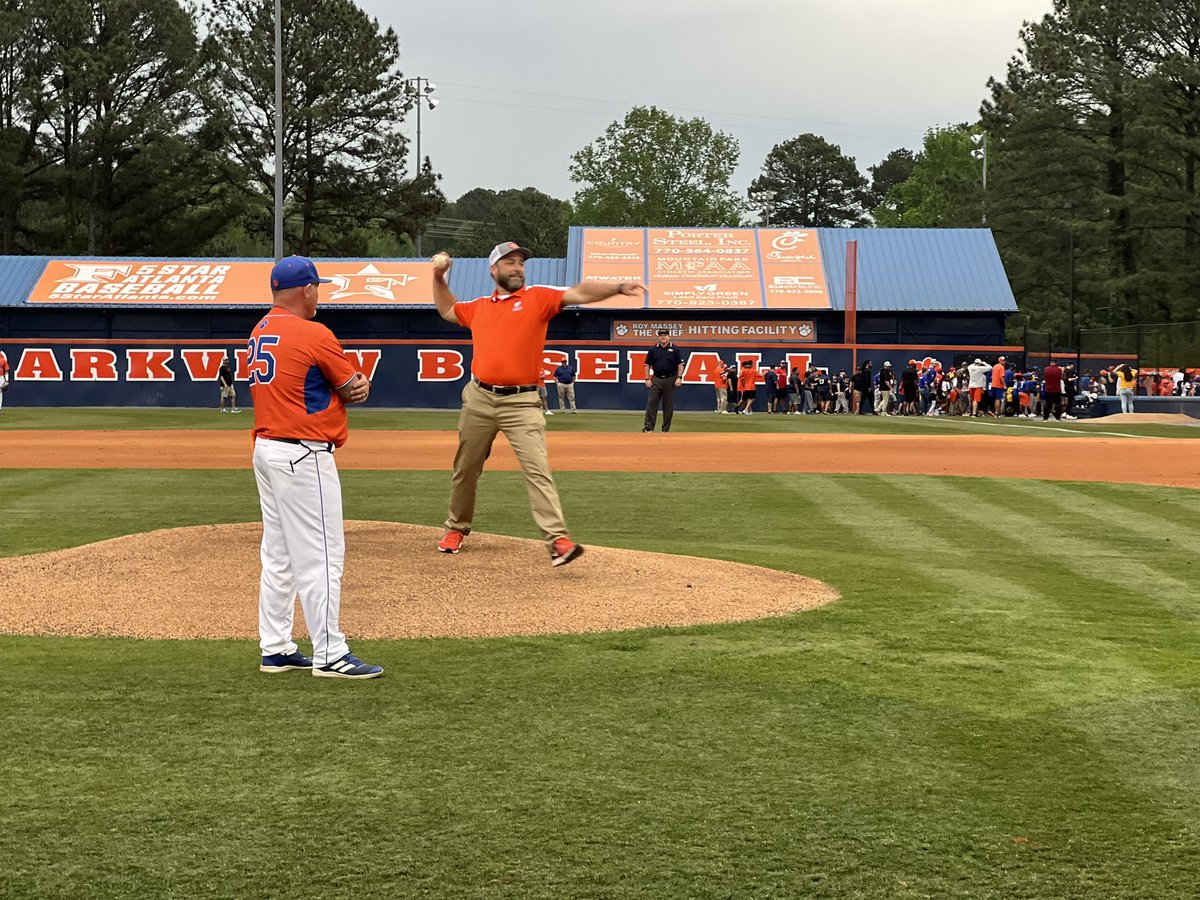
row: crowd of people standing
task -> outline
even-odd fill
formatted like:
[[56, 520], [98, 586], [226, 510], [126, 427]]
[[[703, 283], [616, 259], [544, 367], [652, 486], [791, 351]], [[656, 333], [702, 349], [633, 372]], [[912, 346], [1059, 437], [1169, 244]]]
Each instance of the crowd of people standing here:
[[1143, 373], [1126, 364], [1100, 370], [1097, 375], [1052, 360], [1044, 367], [1017, 368], [1002, 355], [989, 363], [978, 357], [973, 362], [945, 369], [941, 363], [910, 360], [899, 372], [886, 360], [876, 373], [869, 359], [851, 374], [810, 367], [805, 371], [782, 363], [759, 370], [749, 359], [738, 368], [724, 363], [714, 377], [718, 414], [830, 414], [1007, 417], [1073, 419], [1077, 403], [1089, 403], [1101, 396], [1120, 396], [1123, 412], [1133, 412], [1134, 396], [1200, 396], [1200, 377], [1189, 372]]

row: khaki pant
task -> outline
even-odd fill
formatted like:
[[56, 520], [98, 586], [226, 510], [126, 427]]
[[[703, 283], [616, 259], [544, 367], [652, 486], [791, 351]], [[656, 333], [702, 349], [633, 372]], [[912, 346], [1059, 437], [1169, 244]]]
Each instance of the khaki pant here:
[[559, 406], [561, 410], [566, 410], [568, 401], [572, 410], [577, 409], [575, 397], [575, 383], [566, 384], [557, 383], [557, 391]]
[[532, 391], [508, 395], [498, 395], [484, 390], [470, 380], [463, 391], [459, 425], [459, 444], [454, 463], [449, 516], [445, 524], [447, 528], [465, 533], [470, 533], [475, 507], [478, 481], [497, 434], [503, 431], [524, 471], [533, 518], [548, 545], [568, 534], [558, 494], [549, 468], [545, 437], [545, 422], [538, 394]]
[[727, 388], [716, 388], [716, 411], [718, 412], [727, 411], [727, 404], [728, 392]]

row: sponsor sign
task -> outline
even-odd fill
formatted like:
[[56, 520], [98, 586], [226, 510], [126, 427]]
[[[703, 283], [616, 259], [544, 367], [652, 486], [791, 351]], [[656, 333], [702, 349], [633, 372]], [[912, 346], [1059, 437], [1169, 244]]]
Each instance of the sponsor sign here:
[[645, 281], [650, 291], [644, 303], [634, 303], [628, 298], [614, 298], [597, 305], [616, 308], [645, 307], [653, 309], [830, 309], [816, 229], [583, 229], [582, 274], [583, 282], [615, 283], [637, 280]]
[[668, 330], [672, 338], [682, 343], [699, 340], [709, 342], [721, 340], [731, 340], [738, 341], [751, 340], [761, 343], [807, 343], [816, 341], [816, 329], [813, 320], [801, 320], [766, 322], [747, 320], [713, 320], [697, 321], [651, 320], [647, 321], [615, 320], [611, 328], [611, 339], [617, 342], [644, 339], [656, 342], [658, 330], [664, 328]]
[[[269, 283], [270, 262], [91, 261], [73, 260], [51, 260], [28, 301], [35, 304], [160, 305], [270, 305]], [[317, 261], [321, 276], [332, 280], [322, 288], [321, 305], [431, 305], [432, 264], [427, 262], [373, 262]]]

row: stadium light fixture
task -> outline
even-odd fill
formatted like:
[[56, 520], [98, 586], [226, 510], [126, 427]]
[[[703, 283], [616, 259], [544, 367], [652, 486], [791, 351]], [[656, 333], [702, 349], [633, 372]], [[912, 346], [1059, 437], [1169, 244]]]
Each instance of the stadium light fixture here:
[[986, 132], [971, 134], [971, 141], [976, 147], [970, 151], [972, 158], [982, 161], [982, 189], [983, 193], [982, 208], [982, 224], [986, 225], [987, 221], [986, 212], [987, 168], [988, 157], [987, 146], [987, 136]]
[[[414, 178], [420, 176], [422, 166], [421, 145], [421, 114], [422, 106], [427, 106], [431, 111], [439, 105], [440, 101], [432, 96], [437, 86], [425, 77], [417, 76], [403, 80], [404, 91], [408, 98], [404, 108], [405, 113], [416, 107], [416, 164], [414, 170]], [[423, 238], [419, 232], [415, 237], [415, 248], [417, 256], [422, 256], [421, 244]]]
[[764, 213], [764, 227], [770, 227], [771, 212], [773, 207], [773, 203], [777, 195], [777, 191], [766, 189], [756, 191], [748, 189], [748, 195], [752, 201], [763, 209]]

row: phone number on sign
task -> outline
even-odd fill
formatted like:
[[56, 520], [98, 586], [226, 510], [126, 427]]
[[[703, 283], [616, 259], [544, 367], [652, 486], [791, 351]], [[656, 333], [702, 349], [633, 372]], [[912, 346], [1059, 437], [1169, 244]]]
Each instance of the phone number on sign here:
[[761, 306], [759, 302], [751, 298], [729, 299], [715, 298], [711, 299], [695, 298], [682, 299], [672, 298], [656, 298], [653, 302], [653, 306], [692, 307], [744, 307], [748, 308]]

